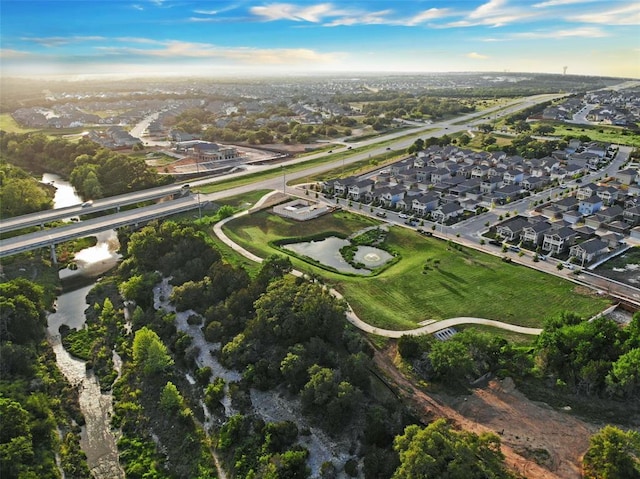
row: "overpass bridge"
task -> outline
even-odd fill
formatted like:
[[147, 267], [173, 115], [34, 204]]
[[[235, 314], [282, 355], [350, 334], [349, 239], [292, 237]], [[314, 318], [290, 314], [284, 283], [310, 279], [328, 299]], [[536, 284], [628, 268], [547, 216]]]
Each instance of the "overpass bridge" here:
[[45, 247], [50, 247], [53, 263], [57, 262], [54, 245], [80, 237], [90, 236], [99, 232], [131, 225], [135, 225], [163, 217], [200, 208], [202, 204], [198, 197], [189, 196], [172, 201], [164, 202], [145, 207], [91, 219], [81, 222], [0, 240], [0, 258], [23, 252]]
[[170, 185], [168, 186], [158, 187], [106, 198], [90, 203], [85, 203], [63, 208], [43, 211], [11, 218], [3, 219], [0, 223], [0, 236], [12, 231], [35, 226], [43, 226], [48, 223], [82, 215], [87, 215], [113, 209], [119, 211], [121, 207], [148, 201], [157, 200], [168, 196], [177, 197], [189, 194], [189, 185], [180, 186]]

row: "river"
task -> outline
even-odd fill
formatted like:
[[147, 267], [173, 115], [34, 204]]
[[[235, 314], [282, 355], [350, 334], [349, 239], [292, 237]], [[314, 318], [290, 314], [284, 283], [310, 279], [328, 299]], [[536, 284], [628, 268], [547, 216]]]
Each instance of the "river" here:
[[[99, 234], [97, 244], [76, 254], [76, 261], [78, 268], [74, 270], [64, 269], [59, 272], [63, 287], [63, 293], [57, 298], [56, 311], [48, 316], [47, 330], [48, 338], [55, 353], [58, 367], [71, 384], [78, 386], [80, 407], [85, 419], [85, 425], [82, 429], [80, 444], [87, 457], [88, 465], [95, 479], [117, 479], [126, 477], [119, 463], [115, 436], [110, 425], [110, 418], [112, 414], [112, 396], [101, 392], [97, 381], [92, 372], [86, 370], [85, 362], [72, 357], [62, 346], [59, 331], [60, 325], [65, 324], [72, 328], [82, 328], [86, 320], [84, 312], [87, 307], [86, 298], [87, 294], [96, 283], [96, 278], [116, 265], [119, 260], [117, 236], [113, 230]], [[56, 188], [53, 207], [58, 208], [81, 203], [82, 199], [78, 197], [72, 186], [55, 175], [45, 174], [41, 182], [53, 184]]]

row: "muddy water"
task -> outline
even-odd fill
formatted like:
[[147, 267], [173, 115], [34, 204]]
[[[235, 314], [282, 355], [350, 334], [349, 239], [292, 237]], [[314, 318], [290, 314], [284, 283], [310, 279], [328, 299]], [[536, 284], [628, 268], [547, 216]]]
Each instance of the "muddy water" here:
[[[79, 252], [76, 256], [77, 270], [60, 270], [64, 291], [57, 299], [56, 312], [48, 315], [47, 335], [55, 353], [58, 367], [71, 384], [78, 386], [80, 407], [87, 424], [82, 428], [80, 444], [87, 457], [88, 465], [96, 479], [118, 479], [126, 477], [119, 464], [115, 437], [110, 425], [110, 417], [112, 413], [112, 394], [103, 394], [94, 375], [86, 370], [85, 362], [74, 358], [62, 347], [59, 331], [60, 325], [65, 324], [72, 328], [82, 328], [85, 322], [86, 295], [95, 284], [96, 278], [116, 265], [119, 259], [117, 237], [114, 231], [109, 231], [98, 236], [98, 245]], [[52, 183], [57, 188], [54, 203], [56, 208], [73, 205], [82, 201], [69, 184], [54, 176], [44, 175], [43, 182]]]

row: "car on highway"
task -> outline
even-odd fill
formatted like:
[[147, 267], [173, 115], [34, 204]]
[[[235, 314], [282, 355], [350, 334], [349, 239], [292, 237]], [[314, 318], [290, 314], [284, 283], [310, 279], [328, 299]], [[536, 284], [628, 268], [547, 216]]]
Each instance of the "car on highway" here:
[[89, 207], [93, 204], [93, 201], [85, 201], [87, 202], [83, 202], [81, 205], [82, 208]]

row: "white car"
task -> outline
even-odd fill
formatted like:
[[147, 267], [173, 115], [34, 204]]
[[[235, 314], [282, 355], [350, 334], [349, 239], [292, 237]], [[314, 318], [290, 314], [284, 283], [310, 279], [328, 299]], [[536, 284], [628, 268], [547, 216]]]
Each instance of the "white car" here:
[[399, 213], [398, 216], [399, 218], [403, 219], [407, 219], [409, 216], [408, 215], [403, 213]]

